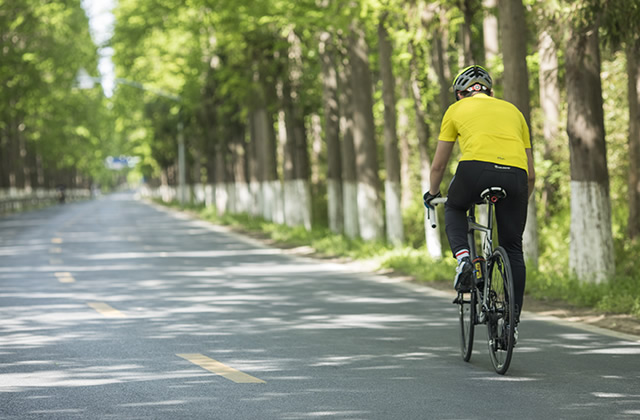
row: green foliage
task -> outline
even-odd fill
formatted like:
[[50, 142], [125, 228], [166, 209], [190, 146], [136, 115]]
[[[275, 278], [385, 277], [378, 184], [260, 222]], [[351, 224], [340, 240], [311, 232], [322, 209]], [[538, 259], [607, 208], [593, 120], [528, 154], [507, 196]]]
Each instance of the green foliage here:
[[[86, 179], [107, 179], [104, 158], [112, 152], [110, 148], [110, 118], [103, 95], [97, 88], [86, 91], [74, 87], [78, 70], [82, 67], [95, 75], [98, 58], [96, 47], [90, 37], [87, 18], [79, 0], [69, 1], [47, 1], [26, 0], [18, 2], [4, 2], [0, 11], [0, 33], [5, 40], [0, 65], [0, 81], [3, 87], [0, 104], [0, 130], [7, 130], [1, 137], [3, 143], [16, 143], [21, 141], [15, 133], [19, 131], [26, 144], [26, 152], [8, 159], [15, 159], [15, 171], [27, 167], [35, 174], [34, 162], [39, 161], [46, 172], [46, 179], [37, 181], [50, 185], [61, 182], [64, 173], [74, 172]], [[2, 148], [6, 151], [15, 147], [3, 144]]]
[[617, 276], [608, 284], [595, 284], [580, 282], [575, 277], [569, 276], [567, 272], [562, 270], [547, 272], [529, 270], [527, 274], [527, 294], [538, 299], [564, 301], [573, 306], [593, 308], [607, 313], [628, 314], [640, 317], [640, 296], [636, 293], [638, 286], [638, 279], [630, 276]]
[[430, 258], [427, 250], [423, 247], [418, 249], [411, 247], [400, 248], [392, 249], [384, 253], [379, 259], [381, 268], [389, 268], [414, 277], [419, 281], [428, 282], [439, 282], [446, 281], [453, 278], [451, 274], [455, 272], [455, 260], [451, 258], [447, 258], [437, 261]]

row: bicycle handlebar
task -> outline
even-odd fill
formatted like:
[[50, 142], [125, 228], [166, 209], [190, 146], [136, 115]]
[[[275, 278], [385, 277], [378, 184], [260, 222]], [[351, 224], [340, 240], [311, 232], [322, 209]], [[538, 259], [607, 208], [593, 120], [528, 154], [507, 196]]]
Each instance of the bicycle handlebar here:
[[[435, 206], [439, 204], [443, 204], [447, 202], [447, 197], [441, 197], [431, 200], [431, 202], [429, 202]], [[427, 207], [427, 216], [429, 221], [431, 221], [431, 209]], [[435, 229], [436, 225], [435, 221], [431, 222], [431, 227]]]
[[442, 204], [446, 203], [448, 198], [446, 196], [444, 197], [435, 198], [430, 202], [436, 205], [438, 204]]

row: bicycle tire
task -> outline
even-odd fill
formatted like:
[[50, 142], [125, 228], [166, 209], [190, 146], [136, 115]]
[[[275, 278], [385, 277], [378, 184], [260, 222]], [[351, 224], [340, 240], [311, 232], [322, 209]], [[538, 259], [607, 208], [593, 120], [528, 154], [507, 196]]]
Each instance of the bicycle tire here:
[[508, 370], [512, 357], [514, 342], [515, 308], [513, 278], [509, 261], [506, 251], [501, 247], [497, 247], [491, 256], [488, 266], [489, 295], [487, 301], [487, 323], [488, 345], [491, 361], [496, 372], [503, 375]]
[[464, 294], [460, 294], [458, 299], [459, 309], [459, 316], [461, 331], [461, 355], [464, 361], [468, 362], [471, 357], [473, 348], [475, 324], [476, 312], [476, 303], [477, 295], [475, 290], [473, 290], [468, 294], [470, 299], [466, 300]]

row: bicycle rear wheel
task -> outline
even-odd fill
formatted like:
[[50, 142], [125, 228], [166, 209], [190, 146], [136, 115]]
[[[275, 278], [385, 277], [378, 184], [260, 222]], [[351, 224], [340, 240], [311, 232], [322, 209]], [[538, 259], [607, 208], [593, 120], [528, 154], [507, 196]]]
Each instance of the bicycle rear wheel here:
[[471, 357], [473, 346], [475, 324], [476, 312], [476, 291], [474, 289], [469, 293], [459, 293], [457, 300], [459, 307], [459, 316], [461, 331], [461, 354], [464, 361], [468, 362]]
[[487, 308], [488, 344], [490, 357], [495, 370], [499, 374], [505, 374], [511, 361], [514, 343], [515, 308], [513, 279], [509, 259], [503, 247], [497, 247], [491, 256], [488, 267], [489, 294], [487, 298]]

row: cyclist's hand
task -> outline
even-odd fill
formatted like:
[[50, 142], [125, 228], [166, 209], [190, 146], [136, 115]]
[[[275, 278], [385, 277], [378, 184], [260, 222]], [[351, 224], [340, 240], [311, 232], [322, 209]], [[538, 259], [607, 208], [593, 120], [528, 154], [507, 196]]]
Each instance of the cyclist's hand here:
[[439, 192], [434, 195], [430, 194], [428, 191], [423, 195], [423, 199], [425, 207], [432, 210], [436, 207], [430, 203], [433, 199], [441, 197], [441, 193]]

